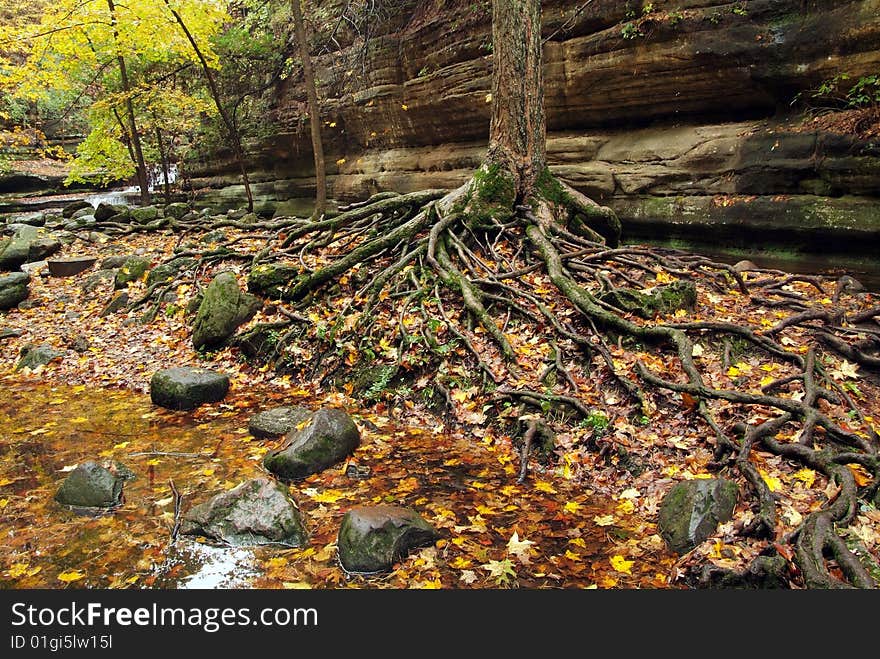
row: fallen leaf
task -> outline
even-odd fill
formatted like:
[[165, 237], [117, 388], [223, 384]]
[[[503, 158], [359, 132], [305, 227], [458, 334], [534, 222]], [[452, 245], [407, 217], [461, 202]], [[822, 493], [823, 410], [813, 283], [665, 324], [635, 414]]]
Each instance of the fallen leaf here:
[[507, 545], [508, 553], [515, 555], [523, 564], [528, 564], [530, 559], [530, 547], [535, 544], [533, 541], [522, 539], [524, 540], [519, 540], [518, 532], [514, 531]]
[[84, 573], [78, 570], [73, 570], [71, 571], [66, 571], [59, 574], [57, 578], [61, 581], [67, 583], [73, 582], [81, 579], [85, 577]]
[[615, 571], [628, 574], [631, 574], [631, 569], [635, 562], [627, 560], [622, 555], [616, 555], [610, 558], [610, 564]]

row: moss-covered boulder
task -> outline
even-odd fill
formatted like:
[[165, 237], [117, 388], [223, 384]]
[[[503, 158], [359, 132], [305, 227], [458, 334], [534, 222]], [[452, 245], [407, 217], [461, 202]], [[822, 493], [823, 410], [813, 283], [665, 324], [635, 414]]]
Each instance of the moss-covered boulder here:
[[282, 406], [263, 411], [256, 414], [249, 420], [248, 429], [252, 436], [262, 439], [279, 437], [286, 434], [311, 417], [313, 411], [300, 406]]
[[50, 346], [46, 345], [37, 346], [27, 345], [22, 348], [20, 354], [21, 356], [15, 368], [16, 371], [26, 368], [32, 370], [34, 370], [66, 355], [66, 351], [59, 351]]
[[165, 217], [171, 217], [176, 219], [180, 219], [190, 212], [191, 208], [189, 204], [182, 202], [175, 202], [164, 206], [163, 212]]
[[150, 267], [150, 259], [140, 256], [130, 256], [123, 261], [116, 273], [114, 281], [114, 289], [120, 289], [125, 288], [129, 283], [134, 282], [142, 278]]
[[55, 495], [55, 500], [61, 504], [77, 508], [112, 508], [121, 504], [124, 484], [126, 480], [133, 478], [134, 474], [122, 464], [114, 462], [100, 464], [94, 461], [88, 461], [79, 465], [70, 472], [60, 486]]
[[215, 277], [206, 289], [194, 321], [192, 337], [193, 345], [196, 349], [218, 347], [231, 337], [239, 326], [251, 319], [261, 306], [259, 299], [241, 290], [236, 277], [232, 272], [222, 272]]
[[192, 508], [182, 517], [180, 530], [182, 534], [203, 536], [221, 543], [237, 546], [276, 544], [292, 547], [299, 547], [307, 543], [307, 534], [298, 508], [286, 486], [266, 478], [257, 478], [247, 481]]
[[146, 206], [142, 207], [131, 208], [130, 211], [131, 220], [139, 224], [146, 224], [160, 217], [160, 212], [158, 208], [154, 206]]
[[348, 414], [342, 410], [331, 408], [322, 408], [312, 414], [310, 422], [302, 428], [297, 428], [287, 433], [283, 447], [266, 455], [262, 463], [267, 470], [284, 480], [302, 479], [340, 462], [350, 455], [360, 444], [360, 433], [354, 422]]
[[361, 573], [377, 572], [390, 570], [394, 564], [415, 548], [431, 545], [442, 536], [412, 509], [395, 506], [380, 505], [352, 508], [343, 517], [337, 539], [338, 554], [341, 566], [348, 572]]
[[189, 257], [180, 257], [161, 264], [150, 270], [147, 276], [146, 283], [148, 287], [160, 283], [165, 283], [177, 277], [183, 271], [194, 269], [198, 262], [197, 259]]
[[228, 376], [222, 373], [208, 369], [193, 367], [176, 367], [158, 371], [151, 377], [150, 390], [151, 401], [155, 404], [172, 410], [192, 410], [203, 404], [221, 401], [228, 392], [230, 384]]
[[14, 272], [6, 275], [0, 275], [0, 310], [11, 309], [28, 297], [30, 277], [26, 272]]
[[295, 281], [300, 269], [291, 264], [266, 264], [258, 264], [249, 271], [247, 282], [247, 287], [250, 292], [260, 294], [270, 298], [285, 299], [285, 294], [289, 290], [291, 283]]
[[661, 535], [671, 550], [680, 554], [684, 554], [693, 549], [709, 537], [717, 528], [718, 524], [731, 519], [738, 498], [738, 486], [728, 479], [695, 479], [678, 483], [664, 496], [659, 510], [658, 525]]
[[40, 237], [40, 230], [36, 227], [25, 225], [21, 225], [15, 232], [12, 237], [0, 240], [0, 271], [10, 271], [17, 270], [20, 266], [28, 261], [30, 257], [30, 245]]

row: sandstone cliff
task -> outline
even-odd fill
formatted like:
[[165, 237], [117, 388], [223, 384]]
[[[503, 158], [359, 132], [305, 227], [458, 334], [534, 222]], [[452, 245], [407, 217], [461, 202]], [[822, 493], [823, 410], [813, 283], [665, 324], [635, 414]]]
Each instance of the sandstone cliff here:
[[[880, 71], [880, 0], [753, 0], [730, 3], [705, 0], [657, 0], [646, 8], [643, 2], [547, 0], [544, 4], [548, 149], [553, 169], [579, 189], [617, 210], [629, 235], [695, 235], [694, 225], [713, 224], [713, 240], [772, 240], [779, 236], [794, 245], [829, 247], [828, 239], [874, 250], [880, 241], [880, 142], [811, 129], [790, 107], [795, 95], [843, 71], [856, 77]], [[317, 59], [331, 197], [344, 202], [387, 188], [402, 192], [427, 187], [452, 187], [465, 180], [480, 161], [488, 132], [491, 65], [490, 10], [486, 0], [402, 0], [375, 27], [366, 52], [359, 41], [340, 38], [341, 49]], [[270, 141], [251, 145], [257, 196], [265, 200], [307, 199], [311, 193], [311, 152], [304, 114], [305, 92], [294, 77], [277, 90], [274, 112], [280, 128]], [[191, 166], [194, 187], [214, 189], [205, 200], [231, 203], [239, 192], [229, 162], [213, 153], [211, 159]], [[333, 4], [321, 1], [322, 15], [333, 15]]]

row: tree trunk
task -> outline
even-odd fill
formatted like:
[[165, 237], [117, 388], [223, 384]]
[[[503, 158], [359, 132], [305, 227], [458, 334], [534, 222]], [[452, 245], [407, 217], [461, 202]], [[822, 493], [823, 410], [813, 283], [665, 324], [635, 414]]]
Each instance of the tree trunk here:
[[313, 217], [320, 218], [326, 211], [326, 177], [324, 156], [321, 135], [320, 112], [317, 95], [315, 79], [307, 43], [300, 0], [291, 0], [296, 36], [299, 46], [303, 69], [305, 85], [307, 90], [312, 143], [315, 167], [316, 189], [315, 207]]
[[208, 63], [201, 49], [180, 14], [170, 5], [169, 0], [162, 0], [184, 33], [200, 62], [207, 80], [211, 94], [225, 127], [239, 167], [247, 199], [247, 207], [249, 211], [253, 211], [254, 203], [239, 133], [227, 111], [222, 104], [218, 86]]
[[487, 163], [499, 166], [514, 176], [516, 200], [521, 202], [534, 192], [536, 181], [546, 168], [546, 127], [543, 103], [543, 84], [540, 0], [493, 0], [493, 54], [492, 112]]
[[165, 148], [161, 130], [157, 124], [155, 130], [158, 147], [160, 154], [164, 180], [164, 196], [166, 204], [171, 204], [171, 199], [169, 161], [168, 154]]
[[[142, 204], [146, 205], [150, 203], [149, 185], [144, 157], [131, 97], [131, 89], [124, 56], [120, 52], [117, 57], [122, 87], [126, 98], [125, 102], [129, 125], [131, 145], [135, 156], [136, 173], [140, 190], [140, 197]], [[107, 0], [108, 7], [114, 34], [114, 40], [118, 45], [119, 35], [117, 28], [116, 7], [113, 0]]]

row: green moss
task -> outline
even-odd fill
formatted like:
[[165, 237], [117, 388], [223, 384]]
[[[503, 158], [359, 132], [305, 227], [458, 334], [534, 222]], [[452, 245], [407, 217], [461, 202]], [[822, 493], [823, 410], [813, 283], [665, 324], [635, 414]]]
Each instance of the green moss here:
[[557, 178], [550, 172], [549, 168], [545, 168], [536, 181], [536, 189], [540, 197], [544, 200], [554, 205], [561, 207], [565, 207], [572, 204], [571, 196], [567, 193]]

